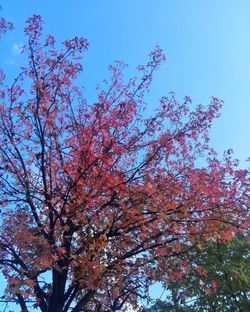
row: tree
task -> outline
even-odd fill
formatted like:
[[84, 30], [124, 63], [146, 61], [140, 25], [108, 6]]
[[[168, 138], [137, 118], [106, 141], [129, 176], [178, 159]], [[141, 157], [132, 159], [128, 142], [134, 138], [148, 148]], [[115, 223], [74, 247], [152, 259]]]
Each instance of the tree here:
[[239, 234], [229, 241], [224, 241], [211, 239], [198, 246], [192, 253], [192, 268], [188, 274], [181, 280], [173, 280], [165, 287], [170, 294], [167, 302], [158, 300], [149, 310], [161, 312], [168, 311], [211, 311], [215, 312], [240, 311], [250, 311], [250, 245], [248, 235]]
[[[41, 17], [36, 15], [28, 19], [26, 29], [27, 42], [24, 52], [28, 57], [28, 62], [10, 87], [5, 85], [4, 75], [1, 77], [0, 136], [0, 156], [2, 164], [0, 170], [1, 225], [0, 234], [0, 264], [7, 283], [5, 298], [16, 301], [23, 311], [28, 311], [30, 301], [43, 312], [90, 311], [126, 311], [128, 304], [136, 305], [138, 298], [146, 296], [149, 284], [160, 278], [163, 282], [169, 280], [173, 274], [173, 263], [187, 269], [190, 263], [181, 261], [180, 255], [188, 253], [197, 237], [210, 237], [218, 233], [218, 225], [223, 224], [225, 238], [248, 225], [247, 207], [248, 203], [249, 172], [238, 168], [228, 150], [223, 161], [217, 160], [216, 153], [208, 146], [208, 131], [214, 118], [219, 116], [221, 101], [213, 96], [209, 106], [193, 106], [189, 97], [185, 97], [182, 103], [178, 102], [173, 93], [161, 98], [158, 108], [151, 117], [146, 117], [144, 95], [149, 89], [153, 74], [165, 59], [162, 50], [158, 47], [150, 53], [148, 64], [138, 67], [140, 77], [124, 81], [122, 71], [126, 66], [119, 61], [110, 67], [111, 79], [97, 89], [98, 101], [92, 104], [85, 100], [80, 87], [74, 82], [83, 68], [79, 60], [89, 45], [86, 39], [77, 37], [63, 42], [61, 50], [56, 48], [55, 39], [50, 35], [43, 39]], [[206, 167], [196, 167], [196, 160], [201, 156], [207, 157]]]
[[193, 312], [194, 310], [189, 306], [184, 303], [178, 304], [180, 303], [176, 303], [176, 305], [173, 301], [173, 298], [168, 298], [171, 300], [163, 301], [159, 299], [158, 298], [155, 302], [151, 307], [147, 308], [144, 307], [142, 308], [142, 312]]
[[[0, 38], [9, 31], [13, 29], [13, 24], [5, 19], [5, 18], [1, 16], [0, 19]], [[2, 7], [0, 5], [0, 11], [2, 11]]]

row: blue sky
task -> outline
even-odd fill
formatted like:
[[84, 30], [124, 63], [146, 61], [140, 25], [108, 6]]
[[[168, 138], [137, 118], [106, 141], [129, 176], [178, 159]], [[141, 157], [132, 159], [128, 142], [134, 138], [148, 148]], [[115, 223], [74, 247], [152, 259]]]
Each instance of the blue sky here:
[[136, 66], [146, 61], [148, 53], [157, 43], [163, 48], [167, 57], [167, 62], [156, 75], [148, 101], [148, 109], [153, 109], [156, 105], [159, 98], [171, 90], [175, 91], [179, 100], [185, 95], [190, 95], [195, 103], [208, 103], [211, 96], [217, 96], [225, 101], [221, 118], [215, 122], [211, 132], [212, 144], [220, 153], [231, 146], [235, 152], [235, 156], [243, 161], [250, 156], [250, 146], [249, 142], [250, 130], [250, 0], [126, 0], [55, 0], [51, 1], [13, 0], [2, 0], [1, 3], [5, 17], [14, 23], [16, 29], [1, 41], [0, 64], [10, 74], [18, 73], [18, 67], [22, 60], [18, 52], [18, 46], [24, 43], [23, 29], [26, 18], [34, 13], [42, 16], [45, 22], [45, 32], [53, 34], [60, 41], [80, 34], [89, 39], [90, 47], [84, 59], [84, 73], [79, 83], [85, 86], [88, 94], [92, 96], [97, 83], [102, 81], [107, 76], [107, 66], [115, 60], [122, 60], [130, 65], [129, 71], [132, 75]]
[[4, 0], [0, 2], [4, 10], [4, 15], [15, 24], [16, 29], [1, 42], [0, 62], [5, 64], [9, 71], [18, 71], [19, 57], [17, 51], [18, 45], [24, 43], [23, 29], [26, 18], [34, 13], [41, 15], [45, 22], [45, 32], [54, 34], [59, 41], [77, 35], [81, 35], [89, 39], [90, 47], [84, 60], [85, 72], [80, 81], [86, 88], [89, 94], [93, 94], [95, 85], [104, 79], [107, 74], [107, 66], [115, 60], [122, 60], [130, 65], [129, 70], [132, 75], [136, 66], [146, 61], [148, 52], [158, 43], [163, 49], [167, 56], [167, 62], [156, 75], [149, 98], [149, 109], [154, 107], [161, 95], [167, 94], [171, 90], [175, 91], [179, 100], [185, 95], [191, 96], [195, 103], [208, 103], [211, 96], [215, 95], [225, 101], [222, 116], [219, 120], [215, 122], [211, 134], [213, 146], [220, 152], [230, 147], [234, 149], [236, 157], [244, 161], [250, 154], [249, 142], [250, 128], [250, 19], [250, 0], [174, 0], [73, 0], [33, 1], [35, 0], [11, 1]]

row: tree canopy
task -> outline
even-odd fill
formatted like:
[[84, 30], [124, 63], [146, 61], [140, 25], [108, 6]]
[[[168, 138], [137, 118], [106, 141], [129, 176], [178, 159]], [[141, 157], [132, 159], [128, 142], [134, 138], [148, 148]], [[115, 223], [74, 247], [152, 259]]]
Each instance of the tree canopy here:
[[[158, 107], [151, 115], [145, 114], [145, 95], [149, 89], [154, 74], [166, 57], [158, 46], [150, 53], [148, 64], [138, 66], [138, 75], [126, 81], [123, 77], [124, 63], [116, 61], [109, 69], [111, 78], [97, 88], [97, 103], [91, 103], [86, 99], [77, 79], [82, 70], [81, 57], [88, 47], [88, 40], [78, 37], [64, 41], [60, 48], [52, 35], [43, 36], [41, 16], [35, 15], [28, 19], [25, 29], [27, 40], [23, 53], [27, 54], [27, 62], [11, 85], [7, 85], [3, 71], [0, 77], [0, 193], [1, 215], [0, 244], [0, 266], [7, 282], [5, 299], [17, 301], [23, 311], [29, 311], [30, 300], [41, 312], [118, 311], [127, 311], [127, 303], [136, 307], [139, 297], [146, 297], [149, 285], [158, 279], [164, 282], [182, 278], [185, 272], [189, 271], [191, 263], [181, 257], [190, 251], [199, 238], [207, 239], [216, 236], [226, 240], [234, 233], [249, 227], [249, 171], [238, 168], [238, 162], [234, 161], [229, 150], [221, 161], [209, 146], [208, 132], [213, 120], [219, 116], [222, 101], [213, 96], [209, 105], [193, 105], [191, 99], [186, 95], [182, 101], [177, 101], [174, 92], [160, 98]], [[204, 165], [197, 167], [197, 160], [204, 157]]]
[[[11, 31], [13, 28], [13, 24], [5, 19], [4, 17], [0, 16], [0, 38], [9, 31]], [[0, 4], [0, 13], [2, 10], [2, 8]]]
[[192, 263], [190, 272], [181, 279], [170, 280], [166, 288], [166, 293], [169, 294], [166, 301], [158, 300], [148, 310], [152, 312], [155, 311], [159, 312], [170, 311], [174, 312], [181, 311], [185, 312], [198, 311], [224, 312], [231, 311], [250, 311], [250, 250], [249, 235], [239, 234], [227, 241], [222, 241], [218, 239], [211, 239], [202, 243], [199, 242], [197, 247], [192, 250], [189, 254], [189, 258]]

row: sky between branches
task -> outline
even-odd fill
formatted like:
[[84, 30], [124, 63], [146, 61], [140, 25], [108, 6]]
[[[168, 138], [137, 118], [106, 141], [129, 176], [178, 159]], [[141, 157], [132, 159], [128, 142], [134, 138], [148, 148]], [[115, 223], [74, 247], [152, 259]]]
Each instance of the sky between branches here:
[[84, 59], [85, 70], [80, 83], [85, 86], [87, 95], [94, 100], [95, 85], [107, 76], [107, 66], [115, 60], [122, 60], [130, 65], [129, 70], [132, 75], [136, 66], [147, 59], [147, 53], [158, 43], [163, 49], [167, 56], [167, 62], [156, 75], [148, 101], [148, 108], [152, 109], [160, 97], [171, 90], [175, 91], [180, 99], [185, 95], [191, 96], [195, 103], [208, 103], [210, 96], [215, 95], [225, 101], [221, 118], [215, 123], [211, 132], [213, 146], [220, 151], [232, 147], [237, 158], [244, 160], [249, 156], [250, 114], [250, 57], [250, 0], [202, 0], [180, 0], [176, 1], [156, 0], [128, 0], [124, 1], [108, 0], [75, 1], [58, 0], [50, 1], [16, 0], [10, 1], [4, 0], [0, 2], [4, 10], [4, 16], [13, 22], [16, 29], [1, 41], [0, 63], [6, 68], [8, 73], [18, 73], [18, 68], [22, 58], [19, 54], [19, 46], [24, 43], [23, 29], [26, 18], [34, 13], [41, 15], [45, 22], [45, 32], [53, 34], [60, 41], [76, 35], [82, 35], [89, 39], [90, 47]]

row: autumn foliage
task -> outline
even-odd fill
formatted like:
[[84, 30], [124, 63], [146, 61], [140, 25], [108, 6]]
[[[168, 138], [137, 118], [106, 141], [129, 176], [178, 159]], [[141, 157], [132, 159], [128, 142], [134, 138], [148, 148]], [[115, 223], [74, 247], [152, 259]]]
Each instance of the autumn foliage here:
[[144, 311], [153, 312], [167, 312], [171, 311], [186, 312], [199, 312], [210, 311], [217, 312], [240, 311], [250, 311], [250, 243], [248, 234], [246, 237], [239, 233], [230, 240], [212, 239], [208, 240], [195, 248], [187, 255], [189, 259], [192, 258], [189, 274], [183, 273], [181, 280], [173, 279], [166, 285], [167, 290], [165, 294], [168, 300], [166, 302], [158, 300], [155, 304]]
[[[13, 28], [13, 24], [5, 19], [4, 17], [0, 16], [0, 38], [9, 31], [11, 31]], [[0, 4], [0, 13], [2, 9], [1, 5]]]
[[[223, 160], [219, 161], [214, 151], [209, 147], [208, 131], [214, 118], [219, 116], [221, 101], [213, 96], [208, 106], [193, 106], [189, 96], [181, 102], [177, 101], [174, 92], [160, 99], [158, 107], [150, 117], [145, 112], [145, 94], [149, 89], [153, 74], [165, 59], [162, 50], [158, 47], [150, 53], [148, 64], [138, 67], [138, 77], [124, 81], [122, 72], [126, 66], [119, 61], [110, 66], [111, 79], [97, 88], [98, 101], [91, 103], [85, 99], [79, 84], [75, 82], [82, 69], [80, 59], [89, 46], [86, 39], [77, 37], [63, 42], [60, 49], [51, 35], [45, 38], [42, 34], [42, 19], [35, 15], [27, 21], [25, 32], [28, 40], [23, 52], [28, 56], [27, 66], [23, 67], [11, 86], [6, 85], [4, 74], [1, 74], [0, 109], [0, 198], [1, 202], [0, 265], [7, 282], [5, 298], [18, 302], [23, 311], [28, 311], [29, 300], [43, 312], [114, 311], [126, 311], [128, 303], [136, 306], [138, 297], [145, 296], [149, 285], [157, 279], [166, 282], [171, 278], [182, 278], [174, 268], [179, 267], [188, 272], [190, 264], [180, 258], [183, 253], [187, 254], [199, 237], [206, 238], [216, 235], [223, 239], [229, 239], [233, 233], [249, 225], [247, 211], [249, 204], [249, 176], [247, 170], [238, 169], [238, 163], [231, 158], [231, 151], [226, 152]], [[197, 161], [202, 156], [204, 165], [197, 166]]]

